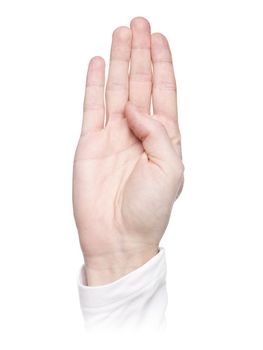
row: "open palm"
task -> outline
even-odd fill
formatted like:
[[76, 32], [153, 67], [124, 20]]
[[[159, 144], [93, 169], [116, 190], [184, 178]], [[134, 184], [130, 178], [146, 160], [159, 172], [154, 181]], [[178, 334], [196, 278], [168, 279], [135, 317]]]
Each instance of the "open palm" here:
[[[115, 279], [144, 263], [158, 251], [159, 242], [167, 226], [174, 201], [182, 190], [183, 182], [183, 168], [180, 138], [177, 115], [176, 87], [170, 50], [166, 38], [160, 34], [150, 34], [150, 24], [143, 18], [135, 18], [131, 23], [131, 28], [121, 27], [115, 30], [113, 34], [109, 73], [106, 90], [106, 123], [104, 119], [105, 110], [104, 103], [105, 65], [102, 58], [94, 57], [90, 63], [87, 76], [82, 129], [74, 160], [73, 193], [74, 213], [83, 254], [89, 270], [88, 279], [95, 284], [100, 283], [93, 276], [93, 272], [115, 269], [114, 265], [125, 264], [121, 269], [114, 272]], [[150, 115], [151, 100], [154, 114]]]

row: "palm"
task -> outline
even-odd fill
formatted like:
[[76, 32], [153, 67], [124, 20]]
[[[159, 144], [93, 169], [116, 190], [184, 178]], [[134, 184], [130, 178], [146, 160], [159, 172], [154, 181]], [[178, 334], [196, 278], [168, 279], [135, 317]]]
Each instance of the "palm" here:
[[[157, 160], [145, 150], [143, 134], [148, 131], [126, 116], [124, 110], [128, 99], [140, 106], [141, 92], [136, 96], [133, 84], [132, 74], [129, 82], [127, 72], [122, 77], [123, 81], [116, 83], [116, 76], [121, 77], [117, 72], [112, 59], [109, 76], [107, 96], [109, 118], [106, 127], [102, 127], [103, 122], [96, 119], [99, 110], [100, 100], [94, 102], [94, 94], [90, 91], [95, 88], [103, 90], [101, 80], [101, 67], [98, 63], [94, 70], [89, 70], [87, 82], [87, 91], [85, 100], [87, 111], [84, 115], [83, 130], [75, 155], [73, 193], [75, 219], [80, 233], [80, 240], [84, 255], [89, 256], [107, 253], [114, 250], [136, 248], [149, 245], [157, 246], [167, 224], [173, 203], [182, 181], [181, 176], [176, 176], [176, 159], [178, 162], [178, 146], [180, 139], [175, 114], [173, 121], [163, 114], [156, 123], [161, 122], [172, 140], [171, 144], [174, 149], [174, 153], [170, 158], [171, 162]], [[145, 106], [141, 105], [141, 109], [147, 112], [151, 95], [151, 88], [147, 80], [144, 95]], [[114, 56], [114, 44], [120, 51], [119, 55], [128, 53], [125, 50], [121, 51], [121, 45], [127, 45], [128, 38], [120, 43], [120, 35], [115, 38], [118, 43], [113, 42], [112, 51]], [[143, 35], [135, 31], [134, 40], [142, 39]], [[168, 95], [172, 93], [171, 85], [167, 86]], [[121, 89], [127, 83], [128, 89]], [[120, 113], [114, 113], [117, 106]], [[136, 65], [136, 57], [133, 64]]]

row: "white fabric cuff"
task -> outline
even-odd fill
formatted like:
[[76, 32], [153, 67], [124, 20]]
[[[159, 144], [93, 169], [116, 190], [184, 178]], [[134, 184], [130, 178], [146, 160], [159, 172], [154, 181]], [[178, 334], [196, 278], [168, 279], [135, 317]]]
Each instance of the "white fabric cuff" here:
[[89, 286], [85, 285], [85, 271], [83, 265], [80, 271], [78, 282], [78, 288], [81, 308], [85, 313], [85, 309], [105, 308], [116, 307], [116, 304], [122, 303], [126, 300], [145, 292], [146, 289], [151, 288], [158, 287], [160, 284], [165, 283], [166, 273], [166, 265], [165, 252], [163, 248], [160, 248], [157, 254], [143, 265], [137, 269], [117, 280], [111, 283], [100, 286]]

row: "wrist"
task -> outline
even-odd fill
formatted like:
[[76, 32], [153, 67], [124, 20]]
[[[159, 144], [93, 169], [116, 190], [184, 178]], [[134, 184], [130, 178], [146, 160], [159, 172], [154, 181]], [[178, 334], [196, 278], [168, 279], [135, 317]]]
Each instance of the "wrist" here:
[[158, 247], [153, 247], [150, 249], [137, 251], [135, 252], [120, 252], [101, 255], [95, 256], [84, 256], [85, 266], [85, 270], [86, 284], [89, 286], [95, 286], [107, 284], [111, 283], [117, 280], [131, 272], [137, 269], [148, 261], [158, 253], [159, 249]]

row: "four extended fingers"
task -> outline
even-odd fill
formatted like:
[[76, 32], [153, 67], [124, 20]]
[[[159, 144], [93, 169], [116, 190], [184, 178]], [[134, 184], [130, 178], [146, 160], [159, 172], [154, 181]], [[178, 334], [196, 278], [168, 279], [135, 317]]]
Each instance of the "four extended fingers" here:
[[[128, 100], [147, 113], [150, 111], [151, 95], [153, 102], [153, 109], [155, 114], [162, 114], [177, 120], [176, 85], [172, 63], [172, 59], [168, 41], [163, 35], [158, 33], [151, 35], [150, 30], [150, 26], [147, 20], [141, 17], [137, 17], [131, 21], [131, 29], [124, 27], [117, 28], [113, 33], [110, 64], [106, 92], [107, 118], [123, 117], [125, 106]], [[91, 60], [88, 71], [84, 105], [84, 114], [82, 132], [89, 130], [97, 130], [103, 128], [104, 124], [104, 112], [105, 114], [104, 101], [105, 67], [103, 59], [99, 57], [96, 57]], [[128, 76], [130, 63], [130, 77]], [[152, 64], [153, 66], [153, 80], [152, 77]]]

